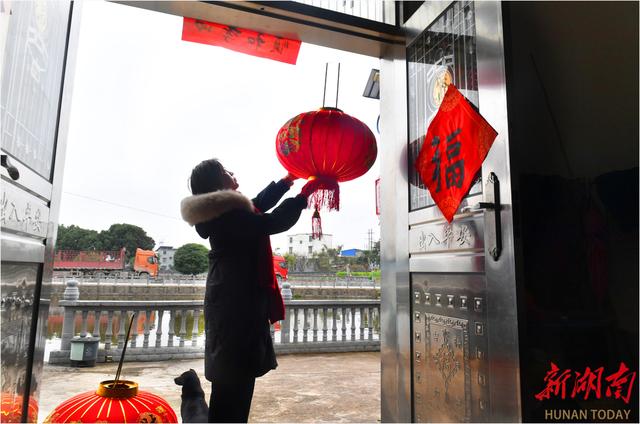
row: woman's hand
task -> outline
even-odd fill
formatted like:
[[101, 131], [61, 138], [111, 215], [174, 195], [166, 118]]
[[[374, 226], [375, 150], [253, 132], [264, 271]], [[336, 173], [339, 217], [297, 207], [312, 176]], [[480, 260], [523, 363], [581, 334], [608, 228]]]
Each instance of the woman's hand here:
[[318, 179], [314, 179], [312, 180], [307, 182], [302, 188], [300, 194], [306, 198], [307, 198], [321, 187], [321, 183]]
[[282, 179], [290, 186], [292, 186], [295, 180], [299, 178], [290, 172]]

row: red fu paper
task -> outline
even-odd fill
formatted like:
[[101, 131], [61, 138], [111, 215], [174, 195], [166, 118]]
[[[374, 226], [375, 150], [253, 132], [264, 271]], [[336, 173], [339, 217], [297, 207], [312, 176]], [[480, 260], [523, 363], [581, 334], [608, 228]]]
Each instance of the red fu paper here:
[[475, 111], [454, 85], [450, 84], [437, 113], [429, 127], [420, 153], [416, 161], [415, 166], [437, 205], [449, 223], [450, 223], [462, 200], [468, 192], [486, 156], [496, 137], [497, 133], [480, 114]]
[[185, 17], [183, 24], [182, 40], [223, 47], [228, 49], [247, 54], [292, 64], [296, 64], [301, 41], [284, 38], [251, 30]]

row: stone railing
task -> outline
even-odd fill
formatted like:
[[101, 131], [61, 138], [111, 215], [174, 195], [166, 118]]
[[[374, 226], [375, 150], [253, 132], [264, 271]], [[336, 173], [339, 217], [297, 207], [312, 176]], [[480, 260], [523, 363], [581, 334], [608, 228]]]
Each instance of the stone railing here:
[[[132, 314], [136, 312], [126, 354], [126, 361], [154, 361], [203, 357], [204, 348], [204, 322], [202, 301], [154, 301], [78, 300], [76, 283], [71, 281], [60, 304], [64, 309], [64, 314], [60, 350], [50, 352], [49, 364], [68, 364], [71, 341], [93, 336], [101, 339], [97, 361], [119, 360], [126, 335], [126, 328]], [[380, 300], [285, 300], [286, 319], [272, 326], [271, 331], [276, 351], [280, 353], [317, 352], [372, 351], [380, 349], [379, 328]]]
[[[73, 279], [81, 285], [87, 285], [92, 286], [99, 285], [108, 286], [106, 285], [120, 286], [124, 285], [137, 286], [195, 286], [204, 287], [207, 278], [187, 276], [162, 276], [155, 278], [128, 276], [130, 277], [92, 276], [78, 277]], [[288, 281], [293, 287], [348, 288], [379, 288], [380, 284], [379, 280], [373, 280], [368, 277], [355, 277], [315, 276], [301, 276], [297, 275], [289, 278]], [[53, 277], [53, 285], [64, 285], [69, 278], [67, 277]]]
[[113, 276], [109, 275], [95, 276], [79, 276], [75, 277], [70, 275], [62, 274], [58, 274], [53, 277], [52, 282], [55, 284], [65, 284], [66, 281], [71, 280], [77, 281], [82, 284], [109, 284], [156, 285], [204, 285], [206, 281], [206, 276], [198, 275], [193, 276], [189, 275], [163, 275], [153, 278], [145, 275], [141, 276], [130, 275], [122, 276]]

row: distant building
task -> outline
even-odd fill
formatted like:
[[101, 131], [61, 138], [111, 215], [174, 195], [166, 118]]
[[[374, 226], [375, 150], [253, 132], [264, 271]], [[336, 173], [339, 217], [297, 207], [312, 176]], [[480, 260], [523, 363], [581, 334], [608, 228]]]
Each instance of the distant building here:
[[322, 239], [313, 239], [311, 233], [304, 233], [302, 234], [291, 234], [287, 235], [287, 254], [294, 254], [302, 256], [311, 256], [315, 253], [320, 253], [323, 249], [332, 249], [332, 234], [323, 234]]
[[341, 251], [339, 256], [344, 257], [360, 257], [364, 255], [364, 251], [359, 249], [347, 249]]
[[161, 246], [156, 250], [159, 260], [160, 270], [172, 270], [174, 266], [174, 255], [177, 249], [176, 249], [171, 246]]

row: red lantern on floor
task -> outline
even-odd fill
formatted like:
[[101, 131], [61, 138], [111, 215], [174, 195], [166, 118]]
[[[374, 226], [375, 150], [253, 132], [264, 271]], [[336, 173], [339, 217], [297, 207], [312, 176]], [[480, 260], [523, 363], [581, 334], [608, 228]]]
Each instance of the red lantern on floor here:
[[321, 236], [321, 230], [318, 209], [324, 207], [339, 210], [339, 183], [355, 179], [368, 171], [375, 161], [377, 154], [376, 138], [366, 124], [336, 108], [324, 107], [318, 110], [300, 114], [291, 119], [279, 130], [276, 140], [276, 152], [279, 161], [288, 171], [300, 178], [309, 179], [319, 179], [322, 187], [309, 200], [309, 204], [315, 208], [314, 219], [314, 237]]
[[45, 420], [44, 423], [95, 423], [99, 422], [136, 423], [178, 423], [177, 417], [174, 411], [164, 399], [149, 392], [138, 390], [138, 384], [132, 381], [120, 380], [114, 388], [113, 380], [100, 382], [98, 390], [86, 392], [73, 397], [64, 402], [54, 409]]
[[[0, 410], [0, 423], [19, 423], [23, 422], [22, 416], [23, 402], [24, 404], [23, 396], [4, 392], [0, 394], [1, 405]], [[36, 400], [32, 397], [30, 397], [28, 407], [28, 416], [27, 418], [28, 422], [36, 422], [38, 411], [38, 405]]]

